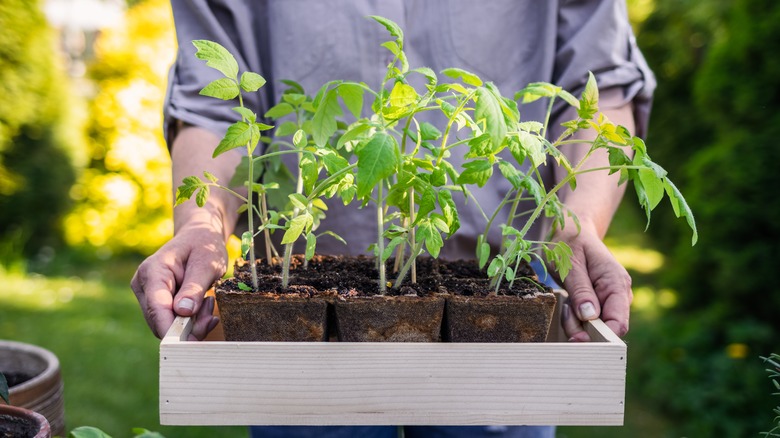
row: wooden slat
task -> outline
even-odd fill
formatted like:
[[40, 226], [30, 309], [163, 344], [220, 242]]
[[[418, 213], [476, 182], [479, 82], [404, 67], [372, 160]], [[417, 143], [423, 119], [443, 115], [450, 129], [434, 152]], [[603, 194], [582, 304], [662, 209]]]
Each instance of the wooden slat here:
[[625, 381], [626, 345], [599, 320], [585, 325], [592, 338], [603, 342], [579, 343], [502, 344], [408, 343], [284, 343], [185, 342], [191, 326], [186, 318], [179, 318], [161, 343], [160, 374], [160, 412], [162, 424], [195, 425], [295, 424], [299, 425], [372, 424], [488, 425], [497, 424], [621, 425], [623, 420]]

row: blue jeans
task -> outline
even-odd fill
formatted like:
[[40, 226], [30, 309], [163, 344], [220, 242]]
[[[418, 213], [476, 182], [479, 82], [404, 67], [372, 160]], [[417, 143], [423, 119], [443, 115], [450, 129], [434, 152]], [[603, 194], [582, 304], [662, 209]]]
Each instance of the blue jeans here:
[[[404, 438], [555, 438], [555, 426], [403, 426]], [[398, 428], [394, 426], [252, 426], [250, 430], [252, 438], [280, 438], [285, 437], [298, 438], [398, 438], [399, 434]], [[539, 261], [534, 259], [531, 264], [542, 283], [553, 288], [559, 287], [550, 275], [545, 275], [545, 271]]]
[[[405, 426], [403, 430], [405, 438], [555, 438], [555, 428], [551, 426]], [[254, 426], [250, 428], [251, 438], [394, 438], [399, 438], [399, 429], [394, 426]]]

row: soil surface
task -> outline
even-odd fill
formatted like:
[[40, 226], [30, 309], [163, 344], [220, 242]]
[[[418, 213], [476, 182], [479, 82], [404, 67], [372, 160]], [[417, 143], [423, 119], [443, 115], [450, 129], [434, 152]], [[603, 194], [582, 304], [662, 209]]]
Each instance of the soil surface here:
[[0, 414], [0, 438], [24, 438], [33, 437], [37, 434], [38, 429], [32, 421], [28, 419], [10, 415]]
[[34, 376], [28, 374], [15, 372], [9, 372], [3, 371], [3, 373], [6, 378], [8, 385], [9, 389], [21, 384], [33, 378]]
[[[290, 285], [286, 290], [281, 287], [282, 270], [280, 261], [276, 259], [274, 265], [270, 266], [262, 260], [258, 260], [258, 273], [262, 291], [280, 294], [290, 294], [307, 297], [335, 294], [346, 297], [370, 296], [379, 295], [378, 279], [379, 275], [375, 258], [363, 256], [350, 257], [342, 256], [316, 256], [306, 264], [302, 255], [295, 255], [291, 264]], [[479, 269], [477, 262], [472, 260], [449, 261], [422, 257], [417, 259], [417, 283], [411, 283], [409, 274], [399, 288], [387, 287], [386, 296], [430, 296], [443, 293], [468, 296], [488, 296], [493, 292], [485, 272]], [[518, 271], [517, 278], [510, 289], [508, 282], [503, 282], [497, 295], [520, 296], [532, 295], [539, 292], [552, 292], [549, 288], [537, 283], [538, 279], [529, 265], [523, 264]], [[238, 281], [251, 286], [250, 264], [238, 262], [233, 279], [224, 281], [222, 287], [238, 290]], [[396, 279], [397, 273], [392, 272], [396, 260], [391, 258], [386, 263], [387, 280], [391, 285]]]

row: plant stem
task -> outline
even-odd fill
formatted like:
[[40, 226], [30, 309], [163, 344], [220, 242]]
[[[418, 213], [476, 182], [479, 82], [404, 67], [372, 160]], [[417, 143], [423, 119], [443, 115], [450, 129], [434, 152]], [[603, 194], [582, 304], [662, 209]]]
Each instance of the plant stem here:
[[[249, 159], [248, 174], [248, 180], [249, 184], [248, 191], [248, 195], [246, 199], [248, 220], [248, 228], [254, 237], [254, 219], [253, 188], [254, 181], [253, 170], [253, 164], [252, 160], [253, 156], [252, 137], [246, 145], [247, 149], [247, 155]], [[254, 238], [252, 238], [249, 245], [250, 263], [250, 268], [253, 290], [257, 291], [259, 287], [254, 242]], [[240, 107], [244, 108], [243, 99], [240, 91], [238, 95]]]
[[414, 264], [416, 257], [420, 252], [422, 248], [422, 242], [418, 242], [413, 245], [412, 252], [406, 262], [403, 266], [394, 284], [393, 283], [393, 288], [397, 289], [401, 286], [406, 275], [410, 269]]
[[385, 295], [386, 291], [386, 276], [385, 263], [381, 262], [381, 257], [384, 251], [384, 223], [383, 200], [383, 189], [384, 181], [380, 181], [378, 186], [377, 207], [377, 241], [378, 255], [379, 287], [380, 295]]
[[[410, 240], [414, 245], [415, 239], [415, 229], [414, 225], [415, 219], [415, 207], [414, 192], [413, 188], [409, 188], [410, 216]], [[415, 285], [417, 281], [416, 276], [416, 258], [418, 254], [418, 251], [414, 251], [410, 254], [411, 268], [411, 282]]]
[[[289, 284], [289, 275], [293, 246], [294, 242], [290, 242], [285, 245], [282, 268], [282, 287], [286, 289]], [[299, 170], [296, 185], [296, 193], [302, 194], [303, 190], [303, 177], [301, 172]], [[299, 207], [294, 207], [291, 221], [297, 217], [300, 212]], [[302, 152], [298, 150], [297, 158], [299, 164], [302, 157]]]
[[[267, 226], [263, 229], [265, 247], [266, 259], [269, 266], [273, 266], [273, 260], [271, 252], [270, 232]], [[266, 194], [264, 192], [261, 196], [261, 219], [262, 225], [266, 225], [269, 220], [268, 215]]]

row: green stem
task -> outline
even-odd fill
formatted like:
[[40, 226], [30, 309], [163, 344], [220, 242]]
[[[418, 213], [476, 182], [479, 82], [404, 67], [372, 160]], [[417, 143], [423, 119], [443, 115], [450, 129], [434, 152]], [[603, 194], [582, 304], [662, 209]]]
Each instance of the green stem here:
[[378, 186], [377, 207], [377, 241], [378, 255], [379, 287], [380, 295], [385, 295], [386, 291], [386, 273], [385, 264], [381, 260], [384, 249], [384, 224], [383, 199], [383, 188], [384, 182], [380, 181]]
[[459, 105], [455, 110], [449, 119], [447, 126], [443, 135], [440, 148], [440, 152], [437, 158], [436, 167], [439, 166], [444, 157], [444, 153], [447, 149], [447, 141], [451, 128], [451, 127], [454, 122], [457, 115], [462, 111], [465, 106], [473, 97], [477, 93], [475, 88]]
[[422, 248], [423, 242], [415, 243], [409, 258], [407, 259], [398, 275], [396, 280], [394, 284], [393, 283], [393, 288], [398, 289], [402, 284], [410, 268], [413, 266], [417, 256], [419, 255]]

